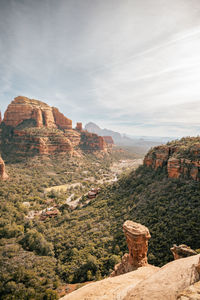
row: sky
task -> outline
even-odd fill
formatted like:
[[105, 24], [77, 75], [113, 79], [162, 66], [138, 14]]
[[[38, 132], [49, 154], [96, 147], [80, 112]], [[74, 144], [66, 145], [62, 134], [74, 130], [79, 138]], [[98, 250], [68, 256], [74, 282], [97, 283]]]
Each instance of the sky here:
[[18, 95], [40, 100], [57, 107], [69, 118], [73, 120], [74, 127], [78, 121], [85, 123], [92, 121], [102, 127], [131, 135], [160, 136], [170, 136], [177, 137], [200, 134], [200, 0], [194, 0], [33, 0], [0, 0], [0, 109], [4, 112], [9, 103]]

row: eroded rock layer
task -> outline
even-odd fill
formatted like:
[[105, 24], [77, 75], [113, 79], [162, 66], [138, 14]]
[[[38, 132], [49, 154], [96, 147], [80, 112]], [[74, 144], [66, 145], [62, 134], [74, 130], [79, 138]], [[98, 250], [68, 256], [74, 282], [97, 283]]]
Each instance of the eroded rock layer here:
[[154, 148], [148, 152], [144, 159], [144, 165], [151, 167], [156, 170], [160, 167], [161, 168], [166, 166], [169, 178], [178, 178], [181, 176], [192, 179], [196, 181], [200, 181], [200, 136], [195, 138], [184, 138], [179, 141], [172, 142], [167, 145], [158, 146]]

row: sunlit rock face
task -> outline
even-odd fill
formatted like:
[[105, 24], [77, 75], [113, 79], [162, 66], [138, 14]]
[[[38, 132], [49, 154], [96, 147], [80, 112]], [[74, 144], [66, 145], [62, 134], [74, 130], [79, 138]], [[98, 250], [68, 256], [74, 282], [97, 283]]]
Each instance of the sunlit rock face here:
[[55, 107], [51, 107], [45, 103], [38, 100], [31, 99], [22, 96], [18, 96], [11, 102], [6, 111], [0, 129], [1, 150], [4, 155], [22, 156], [45, 155], [53, 155], [59, 153], [65, 153], [70, 155], [80, 155], [77, 151], [101, 151], [106, 152], [106, 144], [102, 138], [95, 134], [91, 134], [82, 130], [82, 124], [78, 123], [78, 130], [72, 130], [72, 121], [66, 117]]
[[54, 119], [52, 108], [45, 103], [37, 100], [26, 98], [28, 97], [17, 96], [11, 103], [8, 107], [5, 113], [3, 121], [6, 126], [10, 126], [15, 127], [22, 123], [23, 121], [27, 120], [31, 120], [35, 121], [35, 127], [42, 127], [44, 126], [50, 128], [56, 128], [57, 126]]
[[185, 145], [183, 140], [172, 143], [169, 145], [164, 145], [158, 146], [150, 150], [147, 154], [144, 159], [144, 165], [152, 168], [156, 170], [160, 167], [161, 168], [166, 167], [169, 178], [176, 178], [183, 177], [192, 179], [196, 181], [200, 181], [200, 136], [195, 138], [185, 138]]
[[122, 261], [114, 267], [114, 270], [111, 276], [115, 276], [129, 272], [134, 270], [140, 267], [145, 266], [148, 264], [147, 260], [148, 244], [148, 240], [151, 238], [148, 228], [143, 225], [127, 220], [123, 225], [123, 230], [126, 237], [126, 239], [129, 251], [129, 254], [126, 254], [122, 257]]
[[5, 165], [5, 164], [2, 158], [0, 156], [0, 180], [7, 180], [8, 178], [8, 176], [6, 172]]

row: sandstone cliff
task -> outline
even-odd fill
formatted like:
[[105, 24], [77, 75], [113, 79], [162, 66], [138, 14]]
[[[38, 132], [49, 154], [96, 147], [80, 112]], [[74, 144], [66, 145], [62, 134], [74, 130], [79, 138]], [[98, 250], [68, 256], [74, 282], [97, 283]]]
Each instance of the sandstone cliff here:
[[160, 167], [162, 168], [166, 166], [169, 178], [178, 178], [181, 176], [192, 179], [196, 181], [200, 181], [200, 136], [195, 138], [184, 138], [179, 141], [175, 141], [165, 145], [158, 146], [154, 148], [148, 152], [144, 159], [144, 165], [151, 167], [156, 170]]
[[4, 180], [8, 179], [8, 176], [5, 169], [5, 164], [2, 158], [0, 156], [0, 180]]
[[76, 155], [80, 150], [87, 151], [101, 151], [106, 152], [107, 148], [103, 138], [95, 134], [91, 134], [82, 130], [82, 126], [79, 124], [77, 130], [72, 129], [72, 121], [66, 117], [56, 108], [50, 106], [43, 102], [25, 97], [19, 96], [14, 99], [8, 107], [5, 113], [4, 118], [0, 126], [1, 151], [6, 155], [32, 156], [33, 155], [50, 155], [58, 153], [66, 153], [70, 155]]

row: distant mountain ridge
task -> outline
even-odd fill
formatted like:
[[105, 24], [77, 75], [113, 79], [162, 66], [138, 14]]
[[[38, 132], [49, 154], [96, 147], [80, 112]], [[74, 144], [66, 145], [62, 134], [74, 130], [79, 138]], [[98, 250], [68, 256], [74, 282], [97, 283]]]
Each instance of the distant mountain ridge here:
[[[120, 134], [119, 132], [116, 132], [106, 128], [102, 129], [96, 124], [92, 122], [90, 122], [85, 125], [85, 130], [86, 130], [91, 133], [94, 133], [100, 136], [111, 136], [113, 139], [115, 144], [119, 146], [130, 147], [137, 153], [141, 153], [145, 154], [150, 148], [161, 144], [163, 143], [163, 138], [160, 137], [160, 140], [158, 137], [156, 140], [152, 139], [144, 139], [144, 137], [130, 137], [124, 134]], [[164, 141], [165, 142], [168, 140]]]
[[114, 140], [115, 144], [116, 143], [123, 139], [123, 138], [120, 133], [107, 129], [102, 129], [96, 124], [92, 122], [90, 122], [85, 125], [85, 130], [86, 130], [92, 133], [95, 133], [101, 136], [111, 136]]

